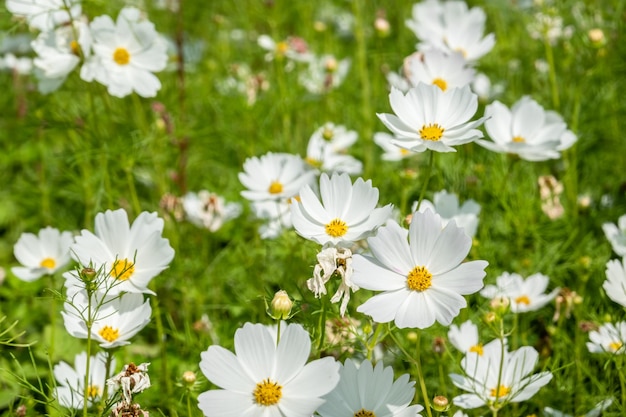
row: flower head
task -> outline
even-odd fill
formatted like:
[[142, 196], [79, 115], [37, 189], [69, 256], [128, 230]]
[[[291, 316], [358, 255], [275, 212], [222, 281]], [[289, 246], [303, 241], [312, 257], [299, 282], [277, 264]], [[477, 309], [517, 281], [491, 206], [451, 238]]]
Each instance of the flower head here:
[[197, 193], [191, 192], [187, 193], [182, 199], [182, 205], [188, 220], [197, 226], [202, 227], [214, 232], [220, 229], [225, 222], [238, 217], [241, 213], [241, 204], [237, 203], [226, 203], [224, 198], [216, 194], [205, 190], [202, 190]]
[[539, 273], [534, 274], [525, 279], [519, 274], [506, 272], [496, 278], [496, 285], [487, 285], [481, 292], [481, 296], [492, 299], [496, 297], [508, 297], [510, 301], [510, 307], [512, 312], [519, 313], [538, 310], [547, 304], [555, 298], [561, 288], [556, 288], [548, 294], [544, 293], [549, 283], [549, 277]]
[[362, 170], [362, 163], [352, 156], [346, 153], [347, 149], [355, 143], [358, 137], [357, 131], [348, 131], [345, 126], [337, 125], [331, 123], [327, 123], [315, 131], [309, 140], [307, 147], [307, 154], [306, 161], [313, 166], [325, 172], [335, 172], [353, 174], [358, 175]]
[[124, 365], [123, 370], [115, 376], [108, 379], [106, 384], [109, 386], [115, 391], [122, 390], [122, 399], [128, 404], [132, 403], [132, 394], [139, 393], [143, 391], [151, 386], [150, 379], [147, 370], [150, 363], [144, 363], [137, 365], [131, 362], [131, 363]]
[[282, 41], [277, 42], [268, 35], [260, 35], [257, 40], [258, 45], [269, 52], [264, 58], [268, 61], [272, 60], [275, 58], [279, 59], [286, 58], [298, 62], [309, 62], [313, 57], [305, 40], [298, 37], [291, 36]]
[[71, 232], [61, 232], [57, 229], [49, 227], [40, 230], [37, 236], [31, 233], [23, 233], [14, 246], [14, 252], [15, 258], [23, 265], [19, 267], [12, 267], [11, 270], [15, 276], [24, 281], [30, 282], [35, 280], [44, 275], [51, 274], [64, 267], [70, 260], [70, 247], [73, 242], [73, 237]]
[[560, 152], [569, 148], [577, 141], [577, 137], [570, 131], [560, 115], [552, 111], [546, 111], [535, 101], [525, 95], [509, 109], [502, 103], [495, 101], [486, 107], [485, 114], [489, 119], [485, 123], [485, 128], [491, 140], [477, 140], [478, 144], [494, 152], [517, 154], [522, 159], [530, 161], [539, 161], [560, 158]]
[[392, 206], [388, 205], [381, 208], [376, 208], [379, 193], [377, 188], [372, 187], [370, 180], [366, 181], [359, 177], [353, 185], [348, 174], [334, 174], [329, 178], [327, 174], [323, 173], [320, 178], [320, 188], [321, 200], [315, 194], [309, 185], [305, 185], [300, 191], [300, 201], [294, 201], [291, 207], [293, 224], [298, 234], [307, 239], [312, 240], [322, 245], [346, 245], [365, 238], [390, 217]]
[[288, 324], [281, 333], [278, 344], [269, 329], [263, 325], [247, 323], [235, 332], [235, 354], [219, 346], [213, 345], [201, 354], [200, 368], [207, 378], [220, 388], [202, 393], [198, 396], [199, 407], [206, 417], [235, 416], [272, 416], [309, 417], [325, 401], [321, 398], [336, 386], [339, 380], [339, 365], [331, 356], [306, 363], [310, 353], [311, 343], [308, 333], [299, 324]]
[[403, 229], [394, 221], [389, 221], [386, 226], [379, 229], [377, 235], [368, 239], [368, 243], [373, 256], [353, 255], [354, 276], [352, 281], [360, 288], [383, 292], [373, 297], [357, 308], [358, 311], [371, 316], [375, 322], [382, 323], [393, 321], [400, 328], [418, 328], [423, 329], [431, 326], [436, 321], [444, 325], [449, 325], [453, 319], [467, 303], [463, 295], [471, 294], [482, 288], [487, 262], [481, 260], [462, 263], [468, 254], [471, 247], [471, 238], [467, 236], [462, 228], [451, 222], [444, 227], [441, 217], [428, 209], [425, 213], [414, 213], [409, 230]]
[[603, 287], [609, 298], [613, 301], [625, 307], [626, 307], [626, 257], [624, 257], [621, 262], [618, 260], [611, 260], [606, 263], [606, 279], [603, 284]]
[[626, 214], [621, 216], [618, 220], [617, 224], [605, 222], [602, 226], [605, 236], [610, 243], [614, 252], [620, 256], [626, 256]]
[[611, 323], [604, 323], [598, 330], [594, 330], [589, 333], [590, 342], [587, 342], [587, 347], [590, 353], [601, 353], [626, 354], [626, 322], [622, 321], [615, 324]]
[[341, 85], [345, 79], [350, 68], [351, 63], [350, 59], [337, 60], [333, 55], [324, 55], [319, 57], [313, 57], [309, 62], [309, 66], [307, 71], [300, 73], [299, 82], [308, 91], [313, 94], [324, 94]]
[[521, 402], [529, 399], [542, 387], [552, 380], [552, 374], [546, 371], [530, 375], [538, 361], [538, 353], [533, 347], [525, 346], [509, 353], [506, 349], [489, 349], [482, 355], [471, 353], [467, 354], [460, 363], [465, 375], [450, 374], [453, 383], [461, 389], [471, 393], [463, 394], [454, 398], [453, 403], [461, 408], [470, 409], [486, 405], [500, 407], [509, 402]]
[[377, 114], [379, 118], [396, 137], [390, 141], [397, 146], [416, 152], [422, 152], [428, 149], [440, 152], [455, 152], [454, 146], [468, 143], [484, 135], [476, 128], [483, 122], [484, 118], [472, 122], [468, 121], [475, 115], [478, 104], [477, 96], [466, 86], [462, 88], [454, 88], [443, 91], [436, 85], [420, 83], [415, 87], [410, 88], [406, 95], [392, 86], [389, 98], [392, 110], [396, 114]]
[[307, 280], [307, 286], [318, 298], [322, 294], [326, 294], [325, 284], [329, 281], [332, 276], [336, 274], [341, 277], [341, 282], [337, 291], [331, 299], [331, 302], [335, 303], [343, 299], [340, 308], [340, 315], [344, 316], [350, 297], [350, 291], [357, 291], [359, 288], [352, 281], [353, 270], [352, 265], [352, 251], [346, 248], [326, 247], [317, 256], [318, 265], [317, 263], [314, 268], [313, 277]]
[[340, 371], [341, 378], [336, 388], [324, 397], [326, 401], [317, 411], [320, 416], [327, 417], [379, 416], [394, 417], [416, 417], [423, 407], [419, 405], [409, 406], [414, 396], [414, 382], [410, 382], [408, 373], [403, 375], [395, 381], [393, 367], [384, 367], [382, 361], [378, 362], [374, 368], [368, 359], [358, 365], [350, 359], [346, 360]]
[[[87, 366], [86, 365], [87, 354], [83, 352], [76, 355], [73, 369], [69, 364], [62, 362], [54, 366], [53, 373], [58, 384], [54, 392], [54, 395], [61, 405], [66, 408], [79, 409], [83, 408], [85, 389], [84, 385]], [[89, 385], [87, 390], [88, 396], [88, 407], [99, 402], [104, 391], [104, 387], [106, 375], [112, 373], [115, 367], [115, 357], [111, 360], [108, 373], [106, 369], [106, 356], [102, 352], [90, 358], [89, 375]]]
[[44, 31], [48, 31], [79, 17], [81, 13], [81, 7], [80, 0], [7, 0], [6, 5], [7, 9], [16, 16], [25, 17], [30, 27]]
[[464, 353], [474, 352], [482, 356], [483, 352], [483, 344], [479, 342], [478, 327], [470, 321], [467, 321], [462, 323], [460, 327], [452, 324], [448, 332], [448, 338], [450, 342], [455, 348]]
[[81, 69], [81, 78], [86, 81], [91, 81], [95, 80], [108, 87], [109, 94], [116, 97], [124, 97], [134, 92], [143, 97], [154, 97], [161, 87], [160, 80], [152, 73], [164, 70], [167, 63], [167, 44], [164, 40], [156, 31], [152, 23], [142, 18], [141, 13], [137, 8], [127, 7], [120, 11], [116, 23], [107, 15], [97, 17], [91, 22], [90, 27], [93, 38], [93, 48], [94, 54], [85, 63]]
[[[174, 251], [170, 245], [168, 239], [162, 237], [164, 222], [156, 213], [142, 212], [130, 226], [125, 210], [119, 209], [97, 214], [95, 220], [95, 234], [87, 230], [83, 230], [80, 236], [75, 237], [76, 242], [71, 248], [74, 257], [85, 267], [91, 267], [97, 270], [103, 270], [103, 276], [98, 278], [104, 280], [99, 285], [100, 290], [106, 289], [109, 295], [115, 295], [124, 292], [155, 294], [147, 287], [151, 280], [169, 266], [174, 256]], [[65, 274], [67, 288], [80, 287], [77, 275], [71, 272]]]

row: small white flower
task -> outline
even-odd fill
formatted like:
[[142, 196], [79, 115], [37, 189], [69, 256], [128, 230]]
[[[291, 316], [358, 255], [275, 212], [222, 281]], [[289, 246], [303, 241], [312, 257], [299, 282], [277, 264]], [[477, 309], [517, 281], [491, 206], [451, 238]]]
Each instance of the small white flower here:
[[349, 58], [343, 59], [338, 61], [333, 55], [324, 55], [320, 57], [314, 57], [310, 60], [308, 69], [300, 73], [299, 80], [300, 84], [308, 91], [313, 94], [324, 94], [341, 85], [345, 79], [350, 68], [351, 62]]
[[389, 98], [392, 110], [396, 114], [376, 114], [379, 118], [396, 137], [390, 141], [396, 145], [415, 152], [422, 152], [428, 149], [439, 152], [455, 152], [454, 146], [465, 144], [484, 136], [476, 127], [483, 123], [484, 118], [471, 122], [470, 119], [475, 115], [478, 104], [477, 96], [468, 87], [448, 89], [445, 92], [435, 85], [421, 83], [417, 86], [410, 88], [406, 95], [392, 86]]
[[414, 4], [412, 11], [412, 18], [406, 21], [406, 26], [413, 31], [422, 42], [417, 45], [417, 50], [438, 49], [449, 53], [458, 52], [462, 53], [465, 59], [469, 61], [476, 61], [490, 51], [495, 44], [495, 36], [491, 34], [483, 36], [485, 27], [486, 13], [479, 7], [468, 8], [467, 4], [463, 1], [449, 1], [427, 0]]
[[450, 342], [455, 348], [464, 353], [474, 352], [482, 356], [483, 352], [483, 344], [479, 342], [478, 327], [470, 321], [466, 321], [459, 327], [453, 324], [448, 331], [448, 338]]
[[125, 365], [120, 373], [113, 377], [109, 378], [106, 382], [109, 387], [112, 387], [113, 391], [122, 390], [122, 399], [129, 405], [132, 401], [132, 394], [139, 393], [143, 391], [151, 386], [150, 379], [147, 371], [150, 363], [144, 363], [137, 365], [131, 363]]
[[62, 268], [70, 261], [70, 247], [74, 240], [71, 232], [61, 232], [57, 229], [49, 227], [40, 230], [37, 236], [31, 233], [23, 233], [14, 246], [14, 253], [15, 257], [23, 266], [10, 268], [13, 274], [21, 280], [29, 282], [37, 279], [44, 275], [50, 275]]
[[590, 342], [586, 343], [589, 352], [594, 353], [626, 354], [626, 322], [622, 321], [615, 324], [609, 323], [604, 324], [596, 331], [590, 331], [589, 336]]
[[[86, 363], [87, 355], [85, 351], [76, 355], [73, 368], [68, 364], [63, 361], [54, 366], [53, 373], [58, 384], [54, 391], [54, 395], [61, 405], [66, 408], [79, 409], [83, 409], [85, 391], [84, 387], [86, 370]], [[104, 391], [104, 387], [106, 375], [112, 373], [115, 367], [115, 358], [112, 358], [108, 372], [106, 369], [106, 355], [101, 352], [90, 358], [89, 373], [89, 383], [87, 391], [89, 407], [99, 402]]]
[[247, 323], [236, 331], [234, 343], [236, 354], [216, 345], [211, 346], [201, 354], [200, 368], [206, 377], [214, 384], [220, 388], [202, 393], [198, 397], [198, 405], [206, 417], [249, 416], [275, 416], [308, 417], [325, 401], [321, 398], [336, 386], [339, 380], [339, 364], [330, 356], [305, 364], [310, 354], [311, 344], [309, 335], [300, 324], [287, 324], [282, 332], [278, 344], [267, 327], [259, 324]]
[[472, 294], [482, 288], [487, 262], [482, 260], [463, 262], [471, 249], [471, 239], [452, 221], [444, 227], [440, 216], [427, 209], [424, 213], [414, 212], [409, 230], [403, 229], [395, 221], [389, 220], [386, 226], [380, 228], [376, 236], [367, 239], [373, 257], [357, 255], [353, 255], [353, 281], [359, 288], [383, 292], [370, 298], [356, 310], [370, 316], [375, 322], [382, 323], [393, 321], [400, 328], [427, 328], [437, 322], [447, 326], [467, 303], [463, 295]]
[[[614, 400], [614, 399], [609, 397], [597, 403], [593, 408], [580, 417], [599, 417], [602, 413], [605, 410], [611, 406]], [[567, 414], [549, 407], [545, 407], [543, 410], [545, 415], [548, 417], [574, 417], [574, 415]]]
[[498, 297], [505, 297], [509, 298], [511, 311], [515, 313], [521, 313], [531, 311], [535, 311], [546, 305], [555, 298], [560, 289], [558, 287], [549, 293], [544, 293], [550, 281], [548, 277], [540, 273], [534, 274], [525, 279], [519, 274], [505, 272], [496, 278], [496, 285], [487, 285], [481, 292], [481, 296], [491, 299]]
[[167, 63], [167, 45], [165, 41], [156, 31], [152, 23], [141, 18], [140, 10], [130, 7], [126, 7], [120, 11], [116, 23], [107, 15], [97, 17], [91, 22], [90, 27], [93, 38], [93, 48], [94, 54], [85, 63], [81, 69], [81, 78], [89, 82], [95, 80], [108, 87], [109, 94], [116, 97], [124, 97], [134, 92], [143, 97], [155, 97], [161, 86], [160, 80], [152, 73], [164, 70]]
[[300, 201], [294, 201], [291, 206], [293, 226], [298, 234], [307, 239], [312, 240], [322, 245], [344, 246], [365, 238], [371, 234], [390, 217], [392, 208], [391, 204], [381, 208], [376, 208], [379, 194], [378, 189], [373, 187], [370, 180], [366, 181], [359, 177], [352, 185], [350, 177], [346, 174], [333, 174], [330, 179], [327, 174], [323, 173], [320, 178], [320, 190], [321, 200], [315, 194], [309, 185], [305, 185], [300, 191]]
[[335, 294], [331, 299], [332, 304], [338, 302], [343, 299], [340, 308], [340, 315], [344, 316], [350, 297], [350, 291], [354, 292], [360, 289], [352, 281], [353, 268], [352, 267], [352, 253], [349, 249], [343, 248], [329, 247], [322, 250], [317, 256], [318, 263], [314, 268], [313, 277], [307, 280], [307, 286], [318, 298], [322, 294], [326, 294], [326, 290], [325, 285], [336, 272], [341, 278], [341, 283]]
[[197, 193], [191, 192], [187, 193], [182, 199], [182, 203], [187, 219], [198, 227], [202, 227], [214, 232], [220, 229], [224, 223], [239, 216], [242, 209], [240, 203], [226, 203], [224, 198], [216, 194], [205, 190], [202, 190]]
[[48, 31], [79, 17], [81, 13], [81, 9], [80, 0], [6, 0], [6, 6], [9, 11], [17, 16], [25, 17], [30, 27], [44, 31]]
[[384, 151], [381, 157], [383, 160], [390, 161], [398, 161], [409, 157], [415, 154], [408, 150], [395, 145], [391, 142], [395, 139], [395, 136], [385, 132], [376, 132], [373, 137], [374, 142]]
[[471, 353], [465, 356], [460, 363], [465, 375], [449, 374], [456, 387], [471, 393], [458, 396], [453, 399], [454, 404], [465, 409], [471, 409], [486, 405], [500, 407], [509, 402], [520, 402], [528, 400], [542, 387], [552, 380], [552, 374], [547, 371], [530, 375], [538, 361], [538, 353], [534, 348], [526, 346], [512, 352], [503, 351], [502, 346], [497, 346], [500, 348], [486, 350], [483, 355]]
[[626, 307], [626, 257], [624, 257], [621, 262], [618, 260], [611, 260], [606, 263], [606, 279], [603, 284], [603, 287], [609, 298], [613, 301], [625, 307]]
[[61, 313], [64, 319], [65, 328], [71, 336], [83, 339], [87, 339], [88, 335], [86, 322], [91, 318], [93, 322], [91, 329], [91, 338], [103, 348], [107, 349], [130, 344], [129, 340], [149, 323], [151, 314], [151, 308], [148, 300], [144, 301], [143, 294], [127, 293], [120, 296], [103, 296], [96, 293], [89, 300], [86, 291], [77, 291], [66, 302]]
[[313, 57], [306, 42], [301, 38], [291, 36], [282, 41], [277, 42], [268, 35], [260, 35], [257, 40], [258, 45], [269, 52], [265, 57], [268, 62], [276, 58], [280, 59], [284, 57], [297, 62], [309, 62]]
[[607, 239], [610, 243], [614, 252], [618, 255], [623, 257], [626, 256], [626, 214], [619, 217], [617, 224], [607, 222], [602, 225], [602, 228]]
[[[481, 209], [480, 205], [472, 199], [466, 201], [460, 206], [457, 194], [449, 193], [445, 190], [434, 193], [433, 203], [427, 200], [423, 200], [420, 206], [420, 212], [430, 209], [440, 215], [445, 226], [450, 220], [454, 220], [458, 227], [463, 227], [468, 236], [473, 238], [475, 236], [479, 219], [478, 219]], [[415, 211], [418, 203], [416, 201], [412, 207], [412, 211]]]
[[[174, 256], [174, 251], [167, 239], [162, 237], [164, 222], [156, 213], [142, 212], [130, 226], [126, 211], [121, 209], [97, 214], [95, 220], [95, 234], [85, 229], [75, 238], [76, 243], [71, 247], [73, 257], [85, 267], [90, 267], [101, 272], [98, 290], [107, 290], [109, 295], [116, 295], [124, 292], [156, 294], [147, 287], [151, 280], [168, 267]], [[74, 271], [64, 274], [66, 281], [65, 287], [69, 289], [82, 287]]]
[[12, 71], [17, 74], [23, 75], [27, 75], [31, 73], [33, 69], [33, 60], [29, 57], [17, 57], [12, 53], [7, 53], [4, 57], [0, 57], [0, 69], [6, 69]]
[[243, 165], [244, 172], [240, 172], [238, 176], [239, 180], [247, 189], [241, 192], [242, 196], [251, 201], [281, 201], [285, 202], [297, 195], [302, 186], [312, 182], [317, 172], [309, 168], [300, 156], [286, 153], [274, 153], [270, 152], [260, 157], [253, 157], [246, 159]]
[[346, 360], [340, 371], [341, 378], [336, 388], [323, 398], [327, 401], [318, 408], [317, 413], [323, 417], [351, 417], [358, 416], [413, 417], [420, 416], [419, 412], [424, 408], [420, 405], [409, 406], [413, 398], [415, 390], [413, 381], [409, 381], [409, 374], [404, 374], [394, 381], [394, 372], [392, 367], [384, 367], [382, 361], [378, 362], [374, 368], [368, 359], [357, 365], [351, 358]]
[[251, 205], [252, 211], [256, 217], [266, 221], [259, 226], [259, 234], [262, 239], [273, 239], [279, 237], [284, 230], [292, 229], [291, 212], [291, 203], [287, 201], [274, 201], [269, 200], [265, 201], [253, 201]]
[[569, 148], [577, 141], [576, 135], [570, 131], [560, 115], [553, 111], [547, 111], [540, 105], [529, 97], [524, 96], [512, 106], [510, 110], [502, 103], [495, 101], [486, 107], [485, 116], [489, 118], [485, 123], [485, 128], [491, 140], [477, 140], [478, 144], [494, 152], [515, 154], [524, 160], [533, 161], [540, 161], [560, 158], [560, 152]]

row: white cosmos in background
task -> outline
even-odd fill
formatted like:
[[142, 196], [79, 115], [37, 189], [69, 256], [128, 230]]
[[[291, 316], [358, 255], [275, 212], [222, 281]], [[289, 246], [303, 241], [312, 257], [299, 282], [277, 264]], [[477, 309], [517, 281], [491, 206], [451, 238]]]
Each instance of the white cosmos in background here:
[[[86, 351], [76, 355], [73, 368], [67, 363], [62, 361], [53, 367], [53, 373], [58, 385], [56, 387], [53, 394], [63, 407], [75, 409], [82, 409], [84, 404], [85, 384], [85, 378], [87, 366], [86, 362], [87, 356]], [[107, 374], [114, 372], [116, 361], [114, 357], [111, 360], [108, 373], [106, 367], [106, 356], [102, 351], [94, 356], [91, 356], [89, 365], [88, 408], [100, 401], [104, 391]]]
[[68, 231], [61, 232], [57, 229], [49, 227], [40, 230], [37, 235], [30, 233], [23, 233], [14, 246], [14, 256], [22, 266], [11, 267], [11, 270], [15, 276], [24, 281], [30, 282], [35, 280], [44, 275], [50, 275], [62, 268], [70, 261], [70, 247], [74, 240], [72, 233]]

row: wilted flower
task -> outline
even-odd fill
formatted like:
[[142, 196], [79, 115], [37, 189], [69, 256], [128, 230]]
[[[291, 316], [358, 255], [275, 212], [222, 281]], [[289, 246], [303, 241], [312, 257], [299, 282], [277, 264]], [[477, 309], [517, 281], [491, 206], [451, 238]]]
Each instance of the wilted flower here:
[[14, 246], [14, 253], [15, 257], [23, 266], [10, 268], [13, 274], [21, 280], [29, 282], [37, 279], [44, 275], [53, 274], [61, 268], [63, 268], [70, 260], [70, 247], [73, 242], [73, 236], [71, 232], [61, 232], [57, 229], [49, 227], [40, 230], [37, 235], [30, 233], [23, 233]]
[[357, 291], [359, 288], [352, 281], [353, 268], [352, 267], [352, 253], [349, 249], [338, 247], [328, 247], [323, 249], [317, 255], [317, 263], [314, 268], [313, 277], [307, 280], [307, 287], [318, 297], [326, 293], [325, 285], [335, 273], [341, 277], [341, 284], [331, 299], [333, 303], [339, 302], [343, 298], [340, 308], [340, 315], [344, 316], [350, 297], [350, 291]]
[[540, 189], [541, 206], [542, 210], [550, 219], [554, 220], [562, 217], [564, 213], [564, 209], [560, 201], [560, 195], [563, 191], [563, 185], [555, 177], [550, 175], [551, 176], [541, 176], [538, 178], [538, 182]]
[[149, 376], [147, 372], [150, 363], [143, 363], [138, 366], [131, 362], [131, 363], [124, 365], [123, 370], [115, 376], [107, 380], [107, 385], [113, 389], [113, 391], [122, 391], [122, 399], [128, 404], [132, 403], [132, 394], [139, 393], [143, 391], [151, 386]]
[[237, 203], [226, 203], [224, 198], [216, 194], [205, 190], [202, 190], [197, 193], [191, 192], [187, 193], [182, 199], [182, 204], [187, 218], [194, 224], [200, 227], [204, 227], [212, 232], [219, 230], [226, 221], [236, 218], [241, 214], [241, 204]]

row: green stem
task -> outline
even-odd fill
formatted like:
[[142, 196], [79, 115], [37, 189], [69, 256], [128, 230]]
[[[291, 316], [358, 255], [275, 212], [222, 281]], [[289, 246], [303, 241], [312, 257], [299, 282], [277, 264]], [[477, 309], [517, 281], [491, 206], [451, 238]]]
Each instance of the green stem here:
[[92, 336], [91, 332], [94, 319], [92, 312], [92, 294], [89, 290], [88, 293], [87, 319], [85, 322], [87, 333], [86, 361], [85, 366], [84, 388], [83, 407], [83, 417], [88, 417], [89, 384], [90, 382], [89, 378], [90, 372], [90, 364], [92, 343]]
[[125, 170], [126, 178], [130, 195], [132, 206], [135, 213], [135, 217], [141, 213], [141, 206], [138, 197], [134, 180], [133, 173], [133, 162], [126, 162], [124, 170]]
[[549, 66], [549, 76], [551, 87], [552, 99], [554, 110], [558, 111], [560, 107], [560, 102], [557, 82], [556, 71], [552, 47], [549, 40], [547, 36], [545, 36], [544, 41], [546, 56], [547, 61]]
[[371, 339], [370, 340], [366, 345], [367, 350], [366, 354], [366, 358], [371, 361], [375, 347], [378, 342], [379, 337], [381, 332], [382, 331], [384, 326], [380, 324], [378, 324]]
[[434, 164], [434, 158], [435, 152], [431, 150], [429, 153], [429, 159], [428, 164], [426, 170], [424, 182], [421, 189], [417, 207], [415, 211], [419, 211], [419, 209], [423, 200], [431, 177]]
[[[160, 346], [161, 368], [161, 385], [163, 388], [163, 398], [167, 399], [172, 398], [170, 379], [168, 374], [167, 351], [167, 342], [162, 319], [160, 304], [157, 298], [153, 298], [154, 304], [153, 310], [157, 329], [157, 336]], [[170, 409], [170, 415], [176, 415], [175, 410]], [[167, 400], [167, 407], [170, 408], [171, 401]]]
[[277, 320], [277, 337], [276, 344], [278, 347], [280, 339], [281, 325], [281, 319]]
[[326, 314], [327, 314], [326, 308], [326, 304], [324, 300], [325, 299], [320, 299], [322, 304], [322, 310], [318, 324], [318, 329], [320, 336], [319, 342], [318, 345], [318, 351], [321, 352], [324, 343], [325, 335]]

